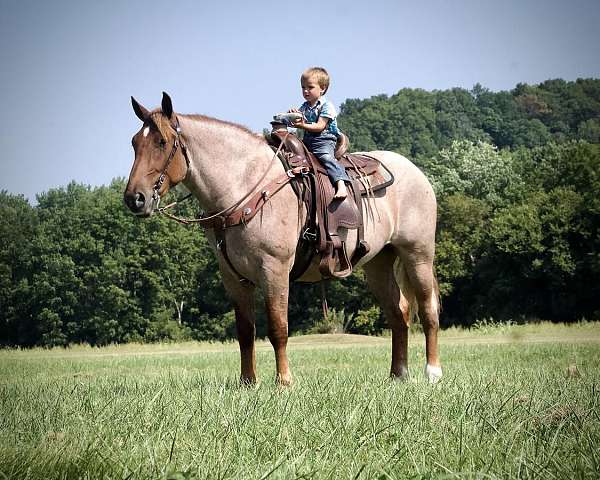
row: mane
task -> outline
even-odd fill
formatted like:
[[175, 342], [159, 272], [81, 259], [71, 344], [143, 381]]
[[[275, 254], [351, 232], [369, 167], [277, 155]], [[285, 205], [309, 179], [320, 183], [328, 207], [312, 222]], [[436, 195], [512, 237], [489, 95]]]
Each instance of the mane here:
[[258, 134], [252, 131], [246, 127], [242, 125], [227, 121], [222, 120], [212, 117], [199, 114], [178, 114], [179, 117], [200, 121], [204, 123], [214, 124], [228, 127], [246, 135], [256, 140], [265, 141], [263, 134]]
[[[245, 135], [262, 142], [266, 142], [263, 135], [255, 133], [246, 127], [232, 122], [225, 121], [204, 115], [196, 114], [181, 114], [177, 113], [178, 117], [199, 121], [205, 123], [218, 125], [233, 129]], [[151, 121], [155, 126], [164, 139], [168, 139], [168, 133], [172, 128], [170, 122], [160, 109], [158, 109], [151, 111], [150, 118]]]

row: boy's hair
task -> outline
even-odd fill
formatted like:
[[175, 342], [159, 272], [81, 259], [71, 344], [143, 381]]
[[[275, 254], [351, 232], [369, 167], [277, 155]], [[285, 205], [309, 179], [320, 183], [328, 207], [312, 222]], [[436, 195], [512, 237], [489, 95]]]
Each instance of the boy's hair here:
[[304, 71], [301, 76], [301, 84], [303, 80], [308, 80], [312, 78], [315, 78], [320, 87], [324, 90], [324, 93], [326, 93], [329, 87], [330, 83], [330, 78], [328, 72], [324, 68], [320, 67], [311, 67]]

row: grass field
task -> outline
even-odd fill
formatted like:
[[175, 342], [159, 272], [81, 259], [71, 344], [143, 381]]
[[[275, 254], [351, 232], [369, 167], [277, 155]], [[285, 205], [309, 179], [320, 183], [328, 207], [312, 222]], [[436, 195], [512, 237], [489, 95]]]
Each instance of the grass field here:
[[262, 479], [267, 478], [544, 478], [600, 478], [600, 324], [585, 323], [569, 327], [549, 324], [481, 328], [476, 331], [446, 330], [440, 337], [445, 377], [434, 387], [423, 380], [424, 353], [422, 335], [411, 336], [410, 347], [412, 379], [405, 383], [388, 381], [390, 339], [342, 335], [292, 337], [289, 352], [296, 385], [285, 390], [274, 386], [274, 359], [269, 343], [259, 342], [257, 357], [262, 383], [250, 389], [237, 385], [239, 362], [236, 344], [181, 344], [113, 346], [99, 349], [85, 346], [54, 350], [0, 351], [0, 478], [39, 479], [62, 478], [148, 478], [169, 479], [200, 478]]

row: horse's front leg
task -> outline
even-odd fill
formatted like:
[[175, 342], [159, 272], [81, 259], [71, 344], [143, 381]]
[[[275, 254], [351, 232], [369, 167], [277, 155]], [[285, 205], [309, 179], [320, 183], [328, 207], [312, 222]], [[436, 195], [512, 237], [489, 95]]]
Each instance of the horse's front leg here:
[[289, 367], [287, 354], [288, 330], [288, 320], [287, 316], [288, 300], [288, 288], [271, 293], [265, 296], [266, 311], [268, 320], [268, 335], [271, 343], [274, 349], [276, 364], [276, 382], [280, 385], [287, 386], [292, 384], [292, 377]]
[[240, 379], [241, 383], [250, 385], [257, 383], [255, 348], [255, 320], [253, 299], [242, 305], [236, 305], [235, 310], [236, 327], [240, 351], [241, 365], [241, 370]]
[[221, 268], [223, 283], [233, 304], [235, 315], [237, 335], [239, 344], [241, 361], [241, 372], [240, 379], [241, 383], [250, 385], [257, 383], [255, 349], [255, 322], [254, 299], [255, 286], [247, 282], [240, 282], [238, 278], [234, 277], [231, 273], [228, 268]]
[[263, 280], [263, 288], [265, 299], [265, 304], [268, 323], [268, 337], [274, 349], [276, 364], [276, 383], [283, 386], [288, 386], [292, 384], [292, 376], [289, 367], [287, 354], [288, 330], [288, 306], [289, 284], [289, 273], [287, 265], [279, 264], [274, 266], [269, 266], [262, 271], [265, 273]]

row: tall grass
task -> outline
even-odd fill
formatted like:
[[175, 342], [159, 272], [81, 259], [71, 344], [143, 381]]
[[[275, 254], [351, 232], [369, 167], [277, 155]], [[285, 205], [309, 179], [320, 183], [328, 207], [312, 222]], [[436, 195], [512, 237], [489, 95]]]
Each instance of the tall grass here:
[[599, 415], [600, 345], [596, 326], [592, 324], [561, 334], [561, 342], [529, 343], [522, 340], [536, 331], [528, 325], [519, 336], [516, 325], [508, 340], [499, 342], [492, 332], [453, 332], [461, 338], [441, 343], [446, 377], [434, 387], [421, 380], [424, 357], [421, 337], [415, 337], [410, 351], [413, 379], [404, 383], [388, 381], [389, 340], [328, 344], [326, 339], [339, 340], [346, 337], [318, 337], [314, 343], [307, 336], [290, 346], [290, 358], [296, 382], [292, 388], [280, 389], [273, 385], [274, 360], [270, 348], [258, 348], [258, 363], [263, 382], [253, 389], [238, 386], [239, 357], [233, 345], [202, 345], [143, 347], [76, 348], [69, 351], [0, 351], [0, 478], [173, 478], [598, 478], [600, 474], [600, 419]]

